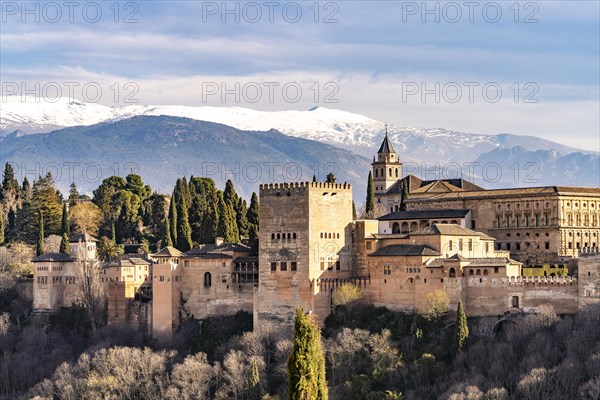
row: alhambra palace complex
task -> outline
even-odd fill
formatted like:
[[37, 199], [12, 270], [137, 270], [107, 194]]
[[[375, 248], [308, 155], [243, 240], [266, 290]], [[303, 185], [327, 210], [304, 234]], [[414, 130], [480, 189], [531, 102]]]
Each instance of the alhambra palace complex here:
[[[149, 256], [125, 255], [102, 266], [101, 278], [108, 298], [108, 323], [136, 324], [157, 339], [169, 340], [185, 317], [200, 319], [244, 310], [253, 313], [255, 329], [285, 329], [292, 326], [294, 309], [301, 306], [310, 311], [321, 321], [331, 312], [333, 291], [343, 283], [353, 283], [360, 288], [365, 301], [395, 310], [417, 311], [425, 305], [427, 293], [441, 290], [447, 292], [452, 309], [461, 301], [468, 316], [494, 316], [517, 312], [534, 312], [541, 304], [551, 304], [558, 313], [574, 313], [587, 304], [600, 301], [600, 188], [556, 187], [486, 190], [463, 179], [424, 181], [412, 175], [403, 177], [402, 165], [387, 135], [371, 165], [376, 206], [374, 219], [352, 220], [352, 187], [347, 184], [312, 182], [273, 183], [260, 185], [259, 256], [251, 256], [249, 247], [243, 244], [207, 244], [183, 253], [169, 246]], [[39, 312], [50, 311], [75, 302], [79, 293], [75, 282], [81, 257], [95, 260], [95, 239], [87, 235], [72, 237], [71, 255], [49, 253], [34, 259], [34, 309]], [[537, 269], [517, 261], [533, 253], [541, 260]], [[409, 193], [405, 211], [400, 211], [403, 191]]]

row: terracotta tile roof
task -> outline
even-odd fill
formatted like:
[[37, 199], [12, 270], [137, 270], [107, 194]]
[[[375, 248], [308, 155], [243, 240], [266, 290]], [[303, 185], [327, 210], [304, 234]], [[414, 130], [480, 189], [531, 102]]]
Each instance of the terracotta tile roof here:
[[370, 257], [377, 256], [437, 256], [441, 254], [431, 247], [427, 245], [399, 244], [392, 244], [379, 249], [373, 253], [369, 255]]
[[57, 262], [72, 262], [76, 260], [75, 257], [72, 256], [68, 254], [60, 253], [49, 252], [36, 257], [31, 261], [34, 262], [46, 262], [50, 261]]
[[398, 211], [387, 214], [378, 218], [378, 220], [401, 220], [420, 219], [443, 218], [465, 218], [470, 211], [471, 210], [465, 209], [443, 209], [439, 210], [425, 210], [403, 211]]
[[463, 227], [456, 224], [433, 224], [429, 226], [409, 233], [409, 236], [416, 235], [447, 235], [480, 236], [483, 234]]
[[177, 249], [171, 246], [167, 246], [162, 249], [156, 253], [153, 254], [153, 256], [164, 257], [181, 257], [183, 253]]

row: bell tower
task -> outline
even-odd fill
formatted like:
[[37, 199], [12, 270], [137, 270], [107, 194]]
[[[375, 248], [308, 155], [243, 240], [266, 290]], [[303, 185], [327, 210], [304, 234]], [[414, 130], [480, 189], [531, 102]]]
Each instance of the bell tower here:
[[387, 192], [388, 189], [400, 179], [402, 178], [402, 166], [393, 147], [391, 142], [388, 137], [387, 123], [385, 127], [386, 130], [384, 139], [377, 153], [377, 158], [373, 157], [372, 170], [373, 184], [375, 194], [381, 194]]

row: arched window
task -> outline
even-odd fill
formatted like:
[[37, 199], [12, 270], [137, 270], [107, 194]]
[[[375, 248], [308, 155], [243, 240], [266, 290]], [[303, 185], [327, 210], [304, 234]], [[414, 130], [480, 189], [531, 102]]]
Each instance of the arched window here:
[[287, 239], [291, 239], [291, 233], [287, 233]]
[[338, 232], [337, 234], [337, 238], [339, 239], [340, 238], [340, 234]]
[[474, 271], [472, 270], [473, 269], [469, 270], [469, 275], [472, 276], [474, 275]]
[[381, 177], [384, 178], [385, 178], [385, 175], [384, 168], [381, 168]]
[[449, 271], [449, 277], [456, 277], [456, 273], [454, 268], [450, 268]]
[[410, 227], [410, 231], [416, 231], [418, 228], [418, 226], [416, 222], [411, 222]]
[[378, 176], [378, 169], [375, 169], [375, 178], [379, 177]]
[[272, 233], [271, 238], [273, 241], [275, 238], [275, 233]]
[[481, 275], [481, 270], [479, 269], [476, 270], [476, 274], [477, 276]]
[[392, 226], [392, 233], [397, 234], [395, 233], [400, 233], [400, 224], [398, 222], [394, 222]]
[[397, 179], [398, 175], [398, 168], [395, 168], [395, 176]]
[[210, 272], [206, 272], [204, 275], [204, 286], [207, 287], [211, 287], [212, 283], [211, 274]]
[[483, 274], [484, 276], [488, 275], [488, 270], [486, 269], [483, 270]]
[[409, 231], [409, 226], [407, 222], [403, 222], [401, 228], [401, 233], [408, 233]]
[[323, 232], [320, 233], [320, 238], [323, 238]]
[[293, 233], [292, 236], [293, 239], [296, 239], [297, 238], [297, 234], [295, 233]]

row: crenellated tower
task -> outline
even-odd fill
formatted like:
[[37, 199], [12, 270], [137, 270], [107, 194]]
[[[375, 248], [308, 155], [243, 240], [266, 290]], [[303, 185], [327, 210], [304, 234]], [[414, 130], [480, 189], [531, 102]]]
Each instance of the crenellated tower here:
[[388, 137], [387, 126], [384, 139], [377, 153], [377, 158], [373, 158], [372, 169], [372, 173], [375, 195], [385, 193], [385, 192], [402, 177], [402, 166], [393, 147], [391, 142]]

